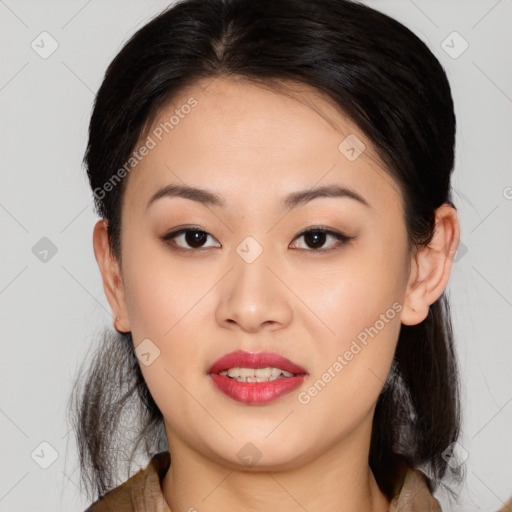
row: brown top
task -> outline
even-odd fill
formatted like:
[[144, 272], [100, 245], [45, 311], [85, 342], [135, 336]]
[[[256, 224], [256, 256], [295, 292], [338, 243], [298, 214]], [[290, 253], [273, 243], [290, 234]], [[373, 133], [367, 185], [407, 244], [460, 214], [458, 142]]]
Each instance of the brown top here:
[[502, 508], [500, 508], [498, 512], [512, 512], [512, 498], [508, 500], [507, 501], [507, 502], [503, 504]]
[[[122, 484], [115, 488], [91, 505], [85, 512], [171, 512], [171, 511], [163, 496], [161, 485], [162, 480], [170, 466], [170, 453], [166, 451], [154, 455], [146, 467], [138, 472]], [[389, 512], [442, 512], [439, 502], [431, 494], [424, 475], [420, 470], [408, 468], [397, 483], [394, 496], [390, 504]], [[499, 512], [511, 510], [510, 508], [502, 508]]]

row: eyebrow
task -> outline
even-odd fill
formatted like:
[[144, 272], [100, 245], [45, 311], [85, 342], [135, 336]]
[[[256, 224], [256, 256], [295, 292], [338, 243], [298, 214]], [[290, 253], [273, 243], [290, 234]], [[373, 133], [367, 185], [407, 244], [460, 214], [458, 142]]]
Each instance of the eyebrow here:
[[[307, 203], [314, 199], [322, 197], [328, 197], [349, 198], [359, 202], [369, 208], [371, 208], [370, 204], [358, 193], [348, 188], [337, 185], [329, 185], [294, 192], [284, 196], [282, 203], [283, 209], [290, 210]], [[200, 188], [175, 184], [170, 184], [158, 190], [153, 194], [146, 205], [146, 209], [157, 200], [164, 197], [180, 197], [195, 201], [206, 205], [224, 208], [226, 204], [222, 197], [211, 191]]]

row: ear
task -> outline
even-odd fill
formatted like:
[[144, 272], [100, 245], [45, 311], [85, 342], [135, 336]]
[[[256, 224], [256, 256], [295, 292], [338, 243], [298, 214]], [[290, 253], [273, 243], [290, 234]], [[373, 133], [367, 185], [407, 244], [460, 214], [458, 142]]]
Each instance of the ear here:
[[440, 297], [448, 284], [452, 262], [459, 244], [460, 230], [457, 212], [453, 207], [446, 203], [436, 210], [435, 231], [431, 242], [416, 253], [412, 260], [410, 274], [400, 321], [405, 325], [415, 325], [420, 323], [427, 317], [430, 305]]
[[101, 272], [104, 290], [112, 311], [114, 319], [114, 327], [119, 332], [129, 332], [130, 328], [126, 306], [123, 282], [119, 264], [117, 260], [113, 255], [109, 244], [107, 228], [108, 223], [103, 218], [96, 222], [93, 232], [93, 244], [95, 257]]

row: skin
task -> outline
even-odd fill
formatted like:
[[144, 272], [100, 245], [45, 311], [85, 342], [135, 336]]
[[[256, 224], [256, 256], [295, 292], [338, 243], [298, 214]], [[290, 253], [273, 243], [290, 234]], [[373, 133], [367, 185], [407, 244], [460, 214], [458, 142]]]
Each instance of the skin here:
[[[409, 253], [400, 192], [360, 130], [314, 90], [302, 85], [292, 96], [239, 80], [222, 78], [195, 83], [161, 110], [152, 128], [165, 121], [192, 96], [199, 102], [129, 174], [122, 212], [122, 267], [110, 252], [104, 220], [98, 221], [93, 232], [94, 249], [118, 331], [132, 331], [135, 347], [148, 337], [161, 353], [149, 366], [140, 365], [150, 391], [163, 414], [172, 463], [162, 483], [165, 499], [173, 511], [194, 509], [211, 512], [221, 509], [264, 511], [278, 507], [281, 512], [305, 510], [386, 512], [390, 503], [378, 487], [368, 462], [372, 420], [376, 403], [391, 367], [401, 324], [413, 325], [425, 320], [430, 306], [446, 288], [459, 237], [457, 212], [445, 203], [436, 212], [436, 231], [431, 243], [416, 254]], [[237, 350], [278, 352], [306, 369], [309, 374], [299, 389], [264, 405], [247, 405], [232, 400], [216, 389], [206, 371], [223, 354]], [[326, 372], [365, 328], [373, 325], [396, 301], [403, 307], [307, 405], [296, 398]], [[350, 198], [322, 197], [289, 211], [281, 210], [282, 195], [329, 183], [352, 188], [370, 204], [370, 208]], [[162, 197], [146, 209], [149, 198], [161, 187], [172, 183], [208, 188], [224, 198], [226, 207], [209, 206], [184, 198]], [[181, 236], [173, 240], [184, 252], [174, 252], [160, 237], [173, 230], [197, 225], [209, 234], [202, 249], [195, 249]], [[330, 236], [318, 242], [299, 233], [319, 225], [356, 238], [343, 245]], [[348, 134], [356, 134], [367, 149], [352, 162], [337, 147]], [[247, 263], [235, 250], [248, 235], [256, 239], [264, 251], [253, 263]], [[237, 455], [250, 441], [262, 456], [253, 467], [246, 464]], [[337, 247], [328, 254], [320, 251]]]

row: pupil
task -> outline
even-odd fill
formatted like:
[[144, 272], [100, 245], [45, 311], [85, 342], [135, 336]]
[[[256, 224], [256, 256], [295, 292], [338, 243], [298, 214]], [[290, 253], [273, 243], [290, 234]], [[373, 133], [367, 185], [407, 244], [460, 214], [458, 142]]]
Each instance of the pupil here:
[[[195, 247], [200, 247], [205, 241], [206, 233], [203, 231], [188, 231], [185, 236], [187, 242], [190, 246]], [[325, 241], [326, 233], [320, 232], [310, 232], [305, 235], [305, 239], [308, 241], [308, 245], [313, 248], [320, 247], [324, 245]], [[313, 243], [309, 243], [310, 240]]]
[[[307, 234], [306, 235], [305, 239], [308, 240], [308, 238], [313, 240], [313, 245], [318, 244], [316, 245], [322, 246], [325, 242], [326, 233], [318, 232], [311, 232]], [[321, 241], [320, 242], [320, 243], [317, 242]]]
[[206, 234], [204, 231], [190, 231], [185, 234], [186, 241], [190, 246], [195, 247], [195, 243], [199, 247], [204, 243]]

